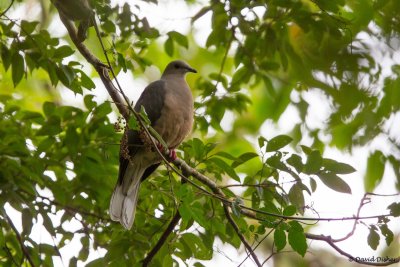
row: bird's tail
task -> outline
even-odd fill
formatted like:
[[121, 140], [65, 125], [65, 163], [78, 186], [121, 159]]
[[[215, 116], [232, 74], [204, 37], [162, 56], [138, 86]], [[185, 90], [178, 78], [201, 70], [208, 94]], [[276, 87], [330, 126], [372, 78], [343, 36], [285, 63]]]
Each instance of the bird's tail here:
[[115, 221], [119, 221], [124, 227], [129, 230], [132, 226], [134, 221], [137, 202], [139, 193], [140, 183], [141, 178], [144, 172], [144, 169], [137, 165], [129, 164], [125, 173], [122, 183], [117, 183], [114, 190], [110, 203], [109, 211], [111, 219]]

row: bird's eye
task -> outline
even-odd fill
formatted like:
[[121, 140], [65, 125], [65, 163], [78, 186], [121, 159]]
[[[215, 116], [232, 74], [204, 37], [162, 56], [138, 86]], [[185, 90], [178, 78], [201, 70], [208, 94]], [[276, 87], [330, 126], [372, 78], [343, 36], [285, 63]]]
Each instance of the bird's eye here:
[[177, 69], [179, 68], [179, 65], [178, 64], [174, 64], [174, 68]]

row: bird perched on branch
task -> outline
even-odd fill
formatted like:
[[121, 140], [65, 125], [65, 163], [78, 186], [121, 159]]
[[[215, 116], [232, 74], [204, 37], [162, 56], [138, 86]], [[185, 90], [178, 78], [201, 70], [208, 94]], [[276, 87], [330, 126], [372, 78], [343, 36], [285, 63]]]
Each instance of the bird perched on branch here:
[[[193, 123], [193, 100], [191, 91], [185, 79], [186, 72], [198, 72], [183, 61], [177, 60], [168, 64], [163, 73], [160, 80], [155, 81], [149, 84], [144, 90], [136, 104], [134, 109], [138, 112], [144, 108], [153, 127], [166, 143], [171, 151], [170, 155], [173, 160], [177, 157], [173, 149], [177, 147], [191, 131]], [[127, 130], [121, 142], [120, 163], [118, 181], [116, 185], [111, 199], [109, 211], [112, 220], [118, 221], [127, 229], [131, 228], [134, 220], [139, 191], [140, 183], [156, 170], [161, 162], [161, 158], [156, 151], [150, 149], [144, 145], [140, 132], [136, 130]]]

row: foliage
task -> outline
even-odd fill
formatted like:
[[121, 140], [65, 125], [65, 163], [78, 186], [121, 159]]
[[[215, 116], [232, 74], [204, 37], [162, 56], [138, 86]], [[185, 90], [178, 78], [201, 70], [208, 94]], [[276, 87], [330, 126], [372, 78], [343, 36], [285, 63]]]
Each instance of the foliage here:
[[[141, 75], [150, 64], [162, 68], [173, 57], [187, 57], [195, 67], [207, 66], [196, 79], [188, 78], [196, 98], [196, 113], [194, 134], [180, 148], [180, 157], [219, 186], [229, 201], [233, 219], [239, 230], [239, 234], [227, 218], [219, 198], [198, 180], [193, 179], [193, 184], [181, 182], [178, 175], [164, 167], [141, 185], [138, 210], [133, 231], [125, 231], [118, 224], [111, 222], [107, 213], [111, 193], [116, 180], [120, 134], [113, 123], [116, 112], [109, 101], [98, 102], [98, 75], [82, 60], [68, 36], [56, 37], [48, 25], [58, 20], [56, 8], [49, 3], [41, 1], [36, 4], [43, 17], [31, 19], [13, 19], [27, 1], [10, 1], [11, 6], [0, 3], [0, 113], [0, 198], [1, 204], [0, 261], [2, 266], [20, 265], [25, 261], [36, 266], [53, 266], [55, 257], [61, 255], [60, 250], [74, 238], [80, 239], [81, 249], [69, 262], [70, 267], [84, 261], [89, 266], [138, 266], [160, 238], [166, 226], [178, 210], [181, 218], [178, 226], [170, 235], [152, 261], [153, 266], [171, 266], [179, 261], [193, 264], [193, 259], [205, 261], [213, 258], [214, 242], [217, 238], [239, 249], [242, 243], [241, 237], [260, 243], [274, 231], [270, 237], [277, 252], [289, 247], [303, 257], [308, 250], [307, 229], [296, 218], [308, 215], [306, 197], [319, 189], [321, 183], [339, 193], [352, 193], [345, 176], [357, 170], [348, 164], [324, 155], [324, 147], [331, 146], [346, 151], [380, 142], [390, 147], [374, 146], [367, 159], [367, 171], [364, 179], [365, 189], [371, 192], [378, 186], [387, 170], [392, 167], [397, 179], [396, 188], [400, 191], [400, 143], [392, 126], [400, 114], [399, 63], [380, 59], [393, 57], [399, 42], [398, 0], [287, 1], [211, 1], [192, 16], [191, 26], [211, 15], [211, 28], [203, 46], [194, 41], [196, 33], [166, 32], [151, 26], [140, 8], [144, 5], [158, 5], [157, 1], [135, 5], [112, 6], [107, 0], [91, 1], [106, 50], [116, 74], [122, 71]], [[365, 239], [371, 248], [376, 249], [380, 241], [390, 247], [395, 235], [389, 227], [390, 217], [399, 217], [399, 202], [388, 205], [388, 212], [367, 226], [370, 232]], [[266, 120], [278, 123], [289, 108], [294, 108], [300, 117], [290, 131], [273, 137], [259, 134]], [[329, 114], [320, 128], [312, 124], [311, 103], [307, 98], [308, 93], [322, 94], [323, 106], [329, 106]], [[85, 44], [96, 56], [106, 61], [95, 31], [92, 26]], [[41, 223], [53, 242], [44, 242], [33, 238], [33, 228]], [[72, 106], [66, 104], [65, 90], [81, 98], [82, 102]], [[22, 219], [22, 229], [9, 221], [11, 206]], [[105, 256], [88, 262], [92, 249], [106, 249]], [[255, 210], [257, 220], [245, 216], [246, 207]], [[384, 46], [381, 56], [374, 55], [375, 43]], [[282, 178], [293, 178], [289, 187], [282, 186]], [[240, 194], [232, 188], [238, 185], [246, 189]], [[137, 127], [136, 121], [130, 119], [128, 126]], [[227, 128], [224, 122], [230, 120], [232, 125]], [[67, 227], [73, 223], [78, 230]], [[250, 139], [259, 141], [256, 146]]]

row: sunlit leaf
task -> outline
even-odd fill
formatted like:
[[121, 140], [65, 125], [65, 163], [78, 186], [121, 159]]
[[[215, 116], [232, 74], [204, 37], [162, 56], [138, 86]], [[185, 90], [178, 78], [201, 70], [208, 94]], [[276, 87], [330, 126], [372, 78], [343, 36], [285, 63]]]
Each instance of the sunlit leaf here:
[[275, 151], [280, 149], [287, 145], [293, 140], [291, 137], [284, 135], [278, 135], [267, 142], [266, 151], [267, 152]]
[[291, 227], [289, 228], [288, 235], [288, 240], [290, 245], [293, 249], [295, 251], [299, 254], [304, 257], [305, 254], [307, 250], [308, 245], [307, 247], [306, 238], [303, 229], [299, 223], [295, 221], [293, 221], [289, 223]]
[[383, 177], [385, 165], [385, 158], [382, 152], [380, 151], [376, 151], [368, 157], [366, 174], [364, 179], [365, 183], [365, 190], [368, 192], [372, 192], [374, 188], [376, 188], [381, 181]]
[[286, 235], [284, 231], [280, 229], [276, 229], [274, 232], [274, 243], [278, 252], [283, 249], [286, 245]]

